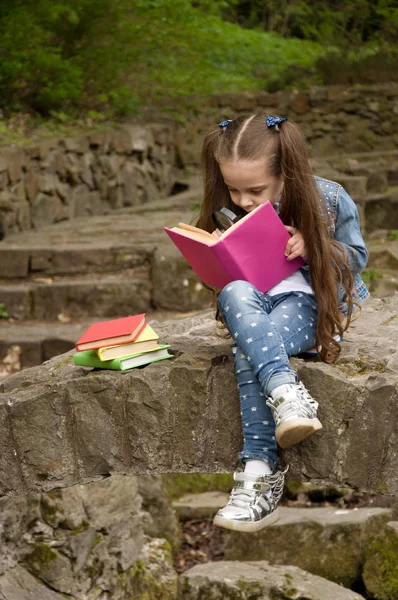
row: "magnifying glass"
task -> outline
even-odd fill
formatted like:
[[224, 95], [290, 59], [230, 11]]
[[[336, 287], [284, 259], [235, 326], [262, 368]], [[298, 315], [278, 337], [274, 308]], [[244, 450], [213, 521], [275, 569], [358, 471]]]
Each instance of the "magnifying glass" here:
[[212, 214], [212, 218], [214, 223], [222, 234], [242, 217], [237, 215], [232, 211], [225, 207], [221, 207], [216, 209]]

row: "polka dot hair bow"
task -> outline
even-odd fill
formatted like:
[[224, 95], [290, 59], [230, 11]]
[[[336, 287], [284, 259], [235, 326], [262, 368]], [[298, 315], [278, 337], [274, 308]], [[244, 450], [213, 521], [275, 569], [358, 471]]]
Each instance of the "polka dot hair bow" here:
[[233, 120], [225, 120], [221, 122], [220, 121], [219, 126], [222, 130], [224, 132], [227, 127], [232, 121]]
[[287, 121], [287, 119], [282, 117], [274, 116], [270, 116], [266, 118], [266, 123], [269, 128], [270, 128], [274, 127], [276, 131], [279, 131], [279, 125], [283, 123], [285, 121]]

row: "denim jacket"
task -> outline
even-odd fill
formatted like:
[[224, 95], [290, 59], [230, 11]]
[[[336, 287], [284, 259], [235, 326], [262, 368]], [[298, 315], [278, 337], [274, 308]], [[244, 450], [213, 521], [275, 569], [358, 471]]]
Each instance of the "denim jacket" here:
[[[319, 177], [315, 177], [316, 184], [326, 202], [329, 215], [331, 215], [333, 224], [333, 230], [332, 232], [334, 239], [344, 246], [347, 251], [349, 265], [354, 277], [354, 287], [356, 294], [356, 300], [361, 303], [370, 295], [359, 273], [366, 266], [368, 258], [368, 252], [363, 239], [360, 229], [358, 212], [355, 203], [342, 186], [335, 182]], [[310, 283], [308, 265], [304, 265], [301, 270], [307, 282]], [[340, 308], [343, 313], [347, 312], [346, 305], [342, 302], [343, 290], [340, 290]]]

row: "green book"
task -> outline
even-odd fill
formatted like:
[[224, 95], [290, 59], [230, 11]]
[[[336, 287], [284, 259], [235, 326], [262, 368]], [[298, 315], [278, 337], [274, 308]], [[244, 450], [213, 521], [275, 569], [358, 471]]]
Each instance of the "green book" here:
[[93, 350], [78, 352], [74, 354], [73, 358], [75, 365], [87, 367], [92, 367], [96, 368], [118, 370], [123, 371], [173, 357], [167, 350], [171, 345], [159, 345], [158, 349], [153, 350], [145, 353], [137, 354], [105, 361], [101, 361], [95, 351]]

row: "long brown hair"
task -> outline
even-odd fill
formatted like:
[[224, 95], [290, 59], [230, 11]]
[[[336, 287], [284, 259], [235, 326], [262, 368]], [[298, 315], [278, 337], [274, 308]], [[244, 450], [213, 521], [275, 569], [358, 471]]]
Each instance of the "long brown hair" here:
[[[212, 131], [205, 138], [202, 151], [202, 162], [204, 178], [204, 198], [197, 226], [211, 232], [214, 228], [211, 215], [215, 207], [224, 206], [236, 210], [224, 181], [219, 167], [220, 163], [236, 160], [254, 161], [264, 158], [268, 163], [271, 173], [275, 176], [282, 176], [283, 186], [280, 201], [280, 216], [284, 224], [296, 227], [304, 237], [311, 282], [318, 308], [316, 339], [317, 346], [321, 346], [320, 357], [326, 362], [335, 362], [341, 350], [340, 344], [333, 337], [336, 333], [341, 336], [350, 324], [354, 303], [353, 276], [349, 268], [346, 248], [333, 239], [334, 226], [326, 202], [316, 185], [308, 159], [305, 139], [294, 123], [285, 120], [279, 127], [279, 131], [266, 125], [266, 114], [236, 117], [226, 128]], [[343, 289], [347, 312], [345, 321], [339, 309], [338, 288]], [[215, 318], [221, 319], [218, 310]]]

